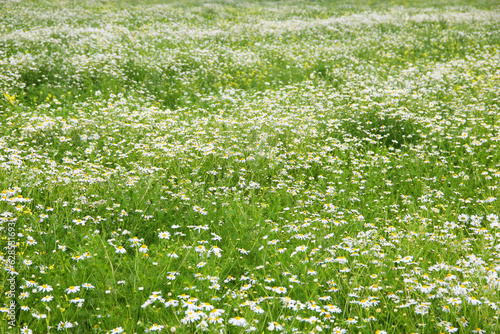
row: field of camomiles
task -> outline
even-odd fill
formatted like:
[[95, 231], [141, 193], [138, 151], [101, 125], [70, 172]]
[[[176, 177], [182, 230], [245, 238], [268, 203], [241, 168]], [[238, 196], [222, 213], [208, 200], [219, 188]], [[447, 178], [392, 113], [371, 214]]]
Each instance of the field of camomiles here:
[[500, 323], [500, 11], [493, 1], [449, 6], [442, 1], [396, 6], [387, 1], [363, 3], [289, 1], [281, 2], [139, 2], [5, 0], [0, 3], [0, 303], [0, 333], [294, 333], [499, 333]]

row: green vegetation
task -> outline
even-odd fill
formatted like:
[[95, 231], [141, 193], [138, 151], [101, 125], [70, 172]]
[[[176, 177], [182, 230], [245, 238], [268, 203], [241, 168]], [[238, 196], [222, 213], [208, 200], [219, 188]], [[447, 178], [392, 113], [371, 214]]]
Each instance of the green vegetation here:
[[[250, 2], [146, 1], [111, 2], [91, 1], [7, 1], [0, 4], [0, 247], [1, 275], [0, 333], [141, 333], [145, 332], [210, 333], [277, 332], [288, 333], [495, 333], [499, 327], [500, 246], [499, 240], [500, 120], [500, 15], [494, 1], [426, 2], [254, 1]], [[10, 301], [16, 301], [15, 313], [9, 313]], [[17, 278], [11, 291], [9, 277]]]

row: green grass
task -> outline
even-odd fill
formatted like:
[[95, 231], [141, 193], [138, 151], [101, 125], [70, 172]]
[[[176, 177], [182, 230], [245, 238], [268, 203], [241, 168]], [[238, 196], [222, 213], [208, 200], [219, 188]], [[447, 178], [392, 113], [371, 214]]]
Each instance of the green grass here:
[[[59, 2], [3, 2], [0, 25], [0, 216], [2, 275], [0, 333], [117, 333], [124, 332], [231, 333], [280, 331], [284, 333], [445, 333], [495, 333], [498, 327], [499, 215], [500, 141], [498, 4], [494, 1], [374, 2], [300, 1], [203, 2], [199, 1]], [[7, 309], [12, 299], [16, 302], [14, 327]], [[15, 243], [15, 259], [9, 256], [9, 235]], [[10, 291], [11, 272], [16, 278], [15, 291]]]

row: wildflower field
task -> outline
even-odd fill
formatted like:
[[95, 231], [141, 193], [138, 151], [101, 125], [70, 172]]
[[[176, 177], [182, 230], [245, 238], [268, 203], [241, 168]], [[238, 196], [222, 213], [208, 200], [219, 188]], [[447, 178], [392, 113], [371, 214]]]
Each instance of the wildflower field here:
[[497, 1], [406, 1], [397, 5], [389, 1], [213, 1], [5, 1], [0, 2], [0, 257], [0, 333], [291, 333], [498, 333], [500, 329], [500, 201], [500, 13]]

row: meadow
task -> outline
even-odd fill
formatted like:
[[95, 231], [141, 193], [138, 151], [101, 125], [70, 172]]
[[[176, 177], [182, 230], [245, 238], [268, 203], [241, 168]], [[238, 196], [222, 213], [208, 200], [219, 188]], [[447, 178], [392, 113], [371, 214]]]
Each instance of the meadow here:
[[496, 1], [291, 1], [82, 1], [0, 1], [0, 247], [0, 333], [371, 333], [499, 333], [500, 209], [500, 11]]

